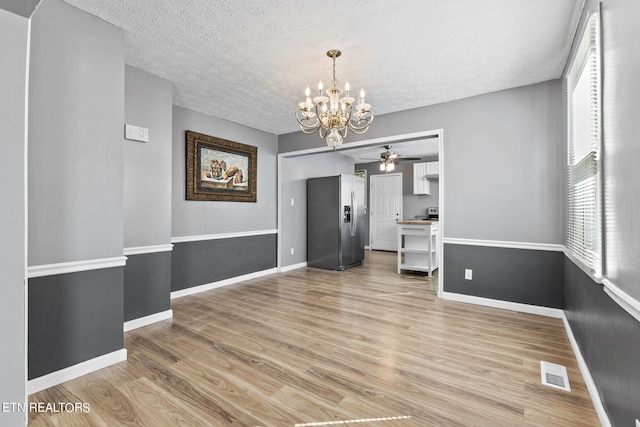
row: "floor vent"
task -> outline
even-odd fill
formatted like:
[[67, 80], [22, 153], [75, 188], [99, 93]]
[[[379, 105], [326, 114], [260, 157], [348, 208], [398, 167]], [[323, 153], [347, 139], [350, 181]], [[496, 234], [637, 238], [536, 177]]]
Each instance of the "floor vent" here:
[[567, 371], [565, 366], [542, 361], [540, 362], [541, 368], [541, 380], [542, 384], [559, 389], [571, 392]]

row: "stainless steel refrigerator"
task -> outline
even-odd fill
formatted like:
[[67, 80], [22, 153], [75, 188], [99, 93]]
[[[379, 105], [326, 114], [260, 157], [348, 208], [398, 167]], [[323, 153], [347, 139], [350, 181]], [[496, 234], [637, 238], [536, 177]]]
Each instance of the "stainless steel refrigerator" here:
[[335, 176], [307, 179], [307, 266], [336, 270], [344, 270], [349, 267], [361, 264], [364, 258], [364, 235], [365, 217], [364, 192], [365, 184], [362, 178], [346, 174]]

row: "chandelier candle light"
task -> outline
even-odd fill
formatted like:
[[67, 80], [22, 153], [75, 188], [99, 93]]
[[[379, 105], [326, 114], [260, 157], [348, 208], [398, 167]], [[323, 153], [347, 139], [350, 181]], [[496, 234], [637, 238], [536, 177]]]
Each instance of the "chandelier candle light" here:
[[[309, 86], [305, 91], [306, 99], [300, 103], [295, 115], [302, 131], [306, 134], [311, 134], [318, 132], [321, 138], [326, 138], [326, 144], [334, 150], [341, 145], [349, 130], [357, 134], [362, 134], [367, 131], [373, 119], [373, 114], [370, 110], [371, 106], [365, 103], [365, 91], [361, 89], [354, 112], [352, 113], [354, 98], [350, 96], [350, 87], [348, 81], [344, 87], [344, 91], [338, 86], [335, 69], [336, 58], [342, 55], [340, 50], [332, 49], [326, 53], [333, 61], [333, 77], [331, 87], [324, 92], [322, 81], [318, 85], [318, 95], [311, 99]], [[340, 97], [344, 92], [345, 96]]]

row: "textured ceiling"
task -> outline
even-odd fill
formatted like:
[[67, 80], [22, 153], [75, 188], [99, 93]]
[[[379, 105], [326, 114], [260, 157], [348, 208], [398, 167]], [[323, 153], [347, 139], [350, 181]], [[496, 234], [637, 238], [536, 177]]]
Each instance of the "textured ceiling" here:
[[354, 89], [365, 88], [368, 102], [376, 115], [424, 106], [561, 77], [582, 2], [578, 0], [374, 0], [365, 1], [243, 0], [65, 0], [70, 4], [97, 16], [125, 30], [126, 63], [174, 82], [174, 104], [275, 134], [299, 130], [293, 114], [307, 86], [316, 87], [319, 79], [328, 84], [331, 78], [331, 61], [326, 55], [327, 49], [338, 48], [344, 53], [337, 61], [337, 77], [341, 85], [348, 80]]

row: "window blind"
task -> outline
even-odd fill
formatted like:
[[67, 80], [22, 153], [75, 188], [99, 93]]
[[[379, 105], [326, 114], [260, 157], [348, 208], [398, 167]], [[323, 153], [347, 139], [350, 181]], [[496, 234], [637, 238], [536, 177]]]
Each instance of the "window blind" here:
[[567, 207], [567, 233], [566, 237], [567, 247], [571, 255], [596, 277], [602, 276], [601, 201], [601, 160], [600, 156], [601, 126], [600, 113], [601, 107], [599, 25], [599, 14], [592, 14], [587, 22], [576, 53], [570, 65], [567, 75], [568, 124]]

